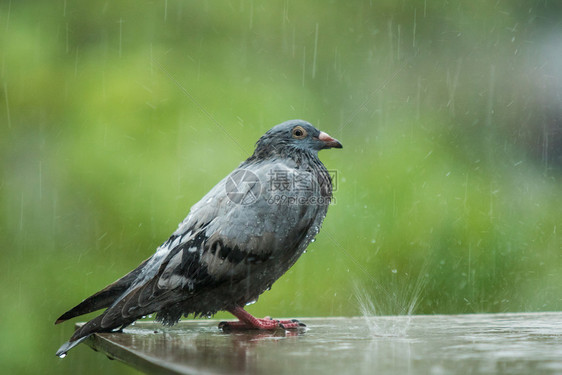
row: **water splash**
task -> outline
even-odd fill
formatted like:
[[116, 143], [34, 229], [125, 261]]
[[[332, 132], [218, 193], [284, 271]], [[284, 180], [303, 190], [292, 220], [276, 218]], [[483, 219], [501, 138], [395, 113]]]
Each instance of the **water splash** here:
[[380, 317], [380, 310], [376, 307], [373, 299], [364, 287], [360, 287], [359, 284], [354, 284], [354, 294], [358, 302], [361, 314], [369, 331], [370, 335], [381, 337], [403, 337], [407, 336], [407, 330], [410, 323], [410, 319], [404, 320], [393, 319], [387, 316], [384, 318]]
[[[407, 336], [407, 331], [410, 324], [410, 317], [415, 311], [420, 301], [427, 278], [425, 270], [427, 266], [427, 261], [422, 267], [414, 281], [412, 276], [406, 273], [398, 273], [398, 270], [392, 268], [393, 282], [390, 284], [383, 284], [373, 279], [375, 283], [375, 288], [369, 288], [358, 283], [354, 283], [354, 294], [358, 302], [360, 312], [371, 334], [375, 336], [391, 336], [398, 337]], [[395, 319], [397, 315], [401, 316], [406, 315], [409, 319]], [[392, 290], [388, 289], [392, 286]]]

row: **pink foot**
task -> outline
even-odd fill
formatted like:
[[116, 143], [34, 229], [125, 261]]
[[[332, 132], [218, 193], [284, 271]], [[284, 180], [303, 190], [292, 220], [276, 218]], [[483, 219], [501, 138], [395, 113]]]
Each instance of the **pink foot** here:
[[237, 307], [228, 311], [240, 320], [236, 322], [223, 322], [219, 323], [219, 328], [223, 330], [247, 330], [251, 329], [264, 330], [289, 329], [297, 329], [307, 326], [295, 319], [289, 320], [274, 320], [269, 317], [261, 319], [253, 316], [240, 307]]

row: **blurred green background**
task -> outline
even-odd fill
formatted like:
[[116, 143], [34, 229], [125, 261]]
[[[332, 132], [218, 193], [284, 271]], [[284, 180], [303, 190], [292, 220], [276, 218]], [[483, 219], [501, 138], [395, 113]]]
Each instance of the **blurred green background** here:
[[251, 153], [255, 142], [268, 128], [287, 119], [304, 118], [340, 140], [345, 149], [325, 151], [320, 155], [327, 168], [338, 171], [335, 199], [319, 236], [299, 262], [248, 310], [260, 316], [329, 316], [370, 314], [514, 312], [562, 309], [562, 95], [562, 4], [554, 1], [294, 1], [264, 2], [247, 0], [227, 1], [1, 1], [0, 6], [0, 149], [1, 321], [0, 361], [5, 373], [135, 373], [82, 345], [61, 361], [53, 353], [72, 333], [72, 322], [56, 327], [52, 323], [63, 312], [138, 265], [164, 241], [196, 201]]

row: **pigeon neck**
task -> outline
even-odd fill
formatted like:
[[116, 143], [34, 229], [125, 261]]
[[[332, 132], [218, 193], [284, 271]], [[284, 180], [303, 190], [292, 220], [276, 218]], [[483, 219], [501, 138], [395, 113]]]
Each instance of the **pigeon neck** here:
[[293, 147], [273, 147], [258, 147], [250, 158], [248, 158], [246, 162], [252, 162], [263, 161], [269, 159], [293, 159], [297, 165], [306, 164], [309, 162], [314, 162], [318, 160], [317, 151], [311, 151]]

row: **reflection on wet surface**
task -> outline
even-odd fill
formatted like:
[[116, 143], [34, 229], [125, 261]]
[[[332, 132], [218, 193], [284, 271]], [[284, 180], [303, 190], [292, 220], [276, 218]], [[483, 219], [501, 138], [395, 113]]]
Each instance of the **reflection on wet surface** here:
[[409, 374], [463, 374], [486, 373], [531, 374], [562, 374], [562, 313], [532, 313], [526, 314], [499, 314], [372, 317], [356, 318], [303, 318], [309, 329], [298, 332], [262, 332], [258, 331], [223, 333], [217, 329], [218, 321], [184, 321], [174, 327], [166, 328], [152, 322], [140, 322], [121, 333], [101, 334], [88, 342], [99, 350], [142, 369], [147, 362], [170, 373], [300, 373]]

